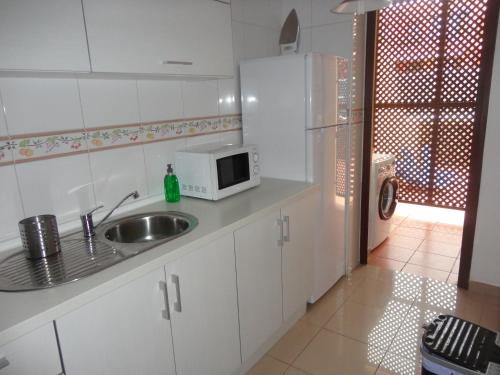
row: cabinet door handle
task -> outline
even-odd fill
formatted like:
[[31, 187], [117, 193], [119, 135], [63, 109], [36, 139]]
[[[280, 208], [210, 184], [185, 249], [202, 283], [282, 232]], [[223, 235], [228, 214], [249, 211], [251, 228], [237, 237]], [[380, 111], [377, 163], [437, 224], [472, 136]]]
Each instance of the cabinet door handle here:
[[228, 5], [230, 5], [230, 2], [229, 1], [219, 0], [213, 0], [213, 1]]
[[10, 365], [10, 363], [6, 357], [2, 357], [1, 359], [0, 357], [0, 370], [5, 368]]
[[182, 312], [182, 308], [180, 291], [180, 287], [179, 276], [177, 275], [172, 274], [171, 277], [172, 283], [176, 284], [175, 285], [176, 291], [176, 300], [173, 305], [174, 306], [174, 310], [178, 312]]
[[161, 63], [164, 65], [193, 65], [193, 62], [191, 61], [186, 61], [168, 60], [163, 60]]
[[279, 238], [277, 242], [278, 246], [278, 247], [282, 247], [284, 242], [284, 236], [283, 225], [283, 221], [280, 217], [280, 219], [277, 219], [277, 224], [279, 227]]
[[289, 216], [284, 216], [283, 219], [284, 224], [286, 224], [286, 232], [284, 231], [286, 234], [283, 235], [283, 241], [286, 242], [290, 242], [290, 221]]
[[165, 308], [166, 309], [162, 310], [162, 317], [167, 320], [170, 320], [170, 312], [169, 301], [168, 296], [167, 283], [163, 281], [160, 281], [159, 284], [160, 289], [163, 293], [164, 297]]

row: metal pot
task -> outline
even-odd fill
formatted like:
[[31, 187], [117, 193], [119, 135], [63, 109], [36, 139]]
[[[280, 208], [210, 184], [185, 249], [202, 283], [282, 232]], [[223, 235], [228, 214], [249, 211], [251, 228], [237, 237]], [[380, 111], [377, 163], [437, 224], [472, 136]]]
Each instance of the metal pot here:
[[56, 217], [53, 215], [40, 215], [21, 220], [19, 223], [19, 229], [24, 250], [27, 258], [34, 259], [45, 258], [58, 253], [61, 251], [61, 247]]

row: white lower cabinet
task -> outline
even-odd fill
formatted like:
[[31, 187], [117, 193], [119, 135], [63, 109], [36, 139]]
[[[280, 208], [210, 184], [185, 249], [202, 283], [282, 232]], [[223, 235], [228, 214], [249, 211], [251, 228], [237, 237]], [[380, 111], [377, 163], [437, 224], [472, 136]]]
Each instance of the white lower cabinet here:
[[281, 250], [279, 225], [280, 213], [279, 209], [262, 218], [235, 231], [235, 244], [239, 311], [242, 358], [244, 362], [248, 361], [255, 352], [269, 339], [271, 335], [279, 329], [283, 321], [282, 308]]
[[232, 374], [241, 366], [235, 262], [234, 249], [234, 240], [232, 233], [210, 243], [201, 249], [193, 252], [166, 266], [166, 270], [171, 321], [177, 371], [177, 375], [219, 375]]
[[108, 294], [57, 320], [56, 324], [60, 340], [62, 355], [67, 375], [109, 374], [132, 375], [140, 374], [185, 375], [211, 374], [216, 375], [232, 374], [241, 366], [234, 247], [234, 239], [231, 233], [165, 266]]
[[284, 320], [287, 321], [292, 318], [295, 313], [305, 306], [312, 290], [314, 231], [314, 217], [316, 197], [313, 193], [303, 198], [281, 208], [281, 214], [283, 222], [284, 237], [282, 253], [283, 302], [283, 310]]
[[62, 368], [60, 360], [54, 328], [52, 322], [44, 326], [1, 347], [0, 348], [0, 375], [25, 375], [29, 374], [46, 375], [57, 375], [62, 373]]
[[301, 312], [305, 310], [312, 283], [313, 227], [314, 194], [310, 195], [285, 206], [246, 226], [235, 231], [235, 243], [241, 342], [243, 362], [250, 360], [259, 349], [278, 332], [284, 322], [288, 322]]
[[170, 322], [161, 315], [165, 305], [164, 295], [158, 284], [164, 278], [164, 272], [161, 268], [114, 291], [58, 319], [56, 323], [66, 375], [112, 374], [129, 375], [143, 374], [175, 375], [175, 369]]
[[[231, 375], [252, 364], [257, 354], [270, 345], [280, 331], [305, 311], [307, 299], [311, 292], [312, 274], [314, 193], [269, 212], [261, 218], [175, 260], [161, 268], [126, 285], [56, 320], [61, 353], [66, 375], [109, 374], [132, 375], [138, 374], [159, 375]], [[8, 372], [17, 375], [29, 372]]]

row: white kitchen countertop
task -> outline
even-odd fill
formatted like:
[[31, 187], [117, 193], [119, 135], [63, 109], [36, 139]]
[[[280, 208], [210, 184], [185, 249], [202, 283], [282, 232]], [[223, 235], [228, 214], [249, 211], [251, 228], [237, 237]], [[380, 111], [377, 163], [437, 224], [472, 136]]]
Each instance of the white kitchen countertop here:
[[91, 276], [72, 283], [47, 289], [25, 292], [0, 292], [0, 346], [1, 346], [82, 306], [190, 252], [199, 248], [213, 240], [247, 224], [275, 209], [319, 188], [318, 186], [302, 182], [263, 178], [260, 186], [216, 202], [181, 197], [181, 202], [173, 204], [160, 201], [111, 218], [112, 220], [117, 218], [143, 212], [160, 211], [179, 211], [189, 213], [197, 217], [199, 221], [198, 226], [190, 233], [133, 257]]

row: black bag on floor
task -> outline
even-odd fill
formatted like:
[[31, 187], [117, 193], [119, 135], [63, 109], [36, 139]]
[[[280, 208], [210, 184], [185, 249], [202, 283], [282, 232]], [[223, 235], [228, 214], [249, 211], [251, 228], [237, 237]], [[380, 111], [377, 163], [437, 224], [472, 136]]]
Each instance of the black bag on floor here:
[[422, 375], [500, 375], [500, 333], [492, 331], [471, 322], [449, 315], [440, 315], [424, 328], [421, 345], [422, 363]]

